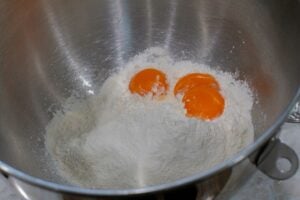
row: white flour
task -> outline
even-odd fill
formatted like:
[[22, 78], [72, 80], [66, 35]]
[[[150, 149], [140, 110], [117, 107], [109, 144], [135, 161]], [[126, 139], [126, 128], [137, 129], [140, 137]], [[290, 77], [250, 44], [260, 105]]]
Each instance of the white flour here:
[[[133, 58], [126, 66], [110, 76], [97, 94], [86, 100], [77, 100], [72, 97], [66, 102], [64, 112], [58, 112], [47, 127], [46, 146], [56, 165], [60, 175], [73, 184], [87, 187], [104, 188], [136, 188], [171, 181], [203, 171], [225, 160], [253, 141], [253, 128], [251, 114], [253, 100], [251, 92], [246, 83], [235, 80], [232, 74], [214, 70], [205, 65], [193, 63], [188, 61], [176, 62], [172, 61], [164, 50], [160, 48], [151, 48]], [[192, 72], [209, 73], [217, 79], [221, 87], [221, 92], [225, 100], [225, 111], [219, 118], [209, 122], [191, 118], [186, 118], [182, 103], [172, 95], [173, 89], [177, 80], [184, 75]], [[128, 84], [132, 76], [138, 71], [149, 66], [159, 69], [167, 75], [170, 87], [169, 95], [162, 101], [154, 100], [149, 97], [141, 97], [137, 95], [132, 95], [128, 90]]]

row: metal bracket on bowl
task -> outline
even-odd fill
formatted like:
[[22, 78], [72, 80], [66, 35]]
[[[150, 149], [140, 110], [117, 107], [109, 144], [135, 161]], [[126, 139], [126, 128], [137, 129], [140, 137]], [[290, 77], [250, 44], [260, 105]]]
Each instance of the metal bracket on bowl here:
[[[283, 143], [277, 138], [272, 138], [257, 160], [256, 164], [258, 169], [271, 178], [277, 180], [284, 180], [289, 178], [294, 175], [297, 171], [299, 164], [298, 157], [294, 150], [290, 148], [290, 147]], [[283, 170], [279, 169], [278, 162], [278, 161], [283, 160], [289, 165], [289, 166], [287, 170]]]

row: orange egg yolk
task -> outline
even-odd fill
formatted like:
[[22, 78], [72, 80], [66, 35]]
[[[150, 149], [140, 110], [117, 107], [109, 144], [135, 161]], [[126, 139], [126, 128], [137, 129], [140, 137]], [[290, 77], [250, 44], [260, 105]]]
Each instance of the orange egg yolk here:
[[167, 79], [165, 74], [159, 70], [152, 68], [149, 68], [142, 70], [135, 74], [131, 79], [129, 85], [129, 89], [132, 93], [136, 93], [142, 96], [144, 96], [148, 94], [152, 94], [154, 96], [163, 96], [167, 93], [168, 87]]
[[186, 91], [198, 86], [207, 86], [216, 88], [218, 91], [220, 88], [220, 87], [218, 83], [213, 76], [209, 75], [210, 74], [195, 73], [191, 73], [179, 79], [179, 80], [176, 84], [174, 90], [174, 95], [176, 95], [179, 93], [185, 93]]
[[182, 101], [186, 110], [186, 115], [189, 117], [194, 117], [206, 120], [211, 120], [219, 116], [223, 113], [225, 101], [221, 94], [215, 89], [216, 88], [199, 86], [186, 91], [183, 97]]

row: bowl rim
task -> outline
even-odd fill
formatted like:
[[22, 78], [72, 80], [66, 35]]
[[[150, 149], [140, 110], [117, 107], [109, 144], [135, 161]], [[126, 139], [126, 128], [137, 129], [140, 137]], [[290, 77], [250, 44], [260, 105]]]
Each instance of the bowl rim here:
[[224, 170], [231, 168], [235, 165], [239, 163], [247, 158], [256, 150], [271, 138], [275, 134], [277, 129], [282, 125], [295, 104], [300, 98], [300, 87], [299, 86], [294, 96], [287, 106], [285, 110], [277, 117], [275, 121], [257, 140], [229, 158], [221, 163], [205, 171], [183, 178], [167, 183], [160, 184], [141, 188], [131, 189], [94, 189], [82, 188], [77, 186], [65, 185], [42, 179], [28, 174], [11, 166], [0, 160], [0, 173], [2, 170], [3, 173], [13, 177], [37, 187], [59, 193], [63, 193], [76, 195], [104, 197], [132, 196], [145, 194], [149, 194], [168, 190], [201, 181], [207, 178]]

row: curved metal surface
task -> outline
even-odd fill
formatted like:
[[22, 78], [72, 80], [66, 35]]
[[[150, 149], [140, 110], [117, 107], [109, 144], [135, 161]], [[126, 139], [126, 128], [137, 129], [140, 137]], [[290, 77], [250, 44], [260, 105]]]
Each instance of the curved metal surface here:
[[[0, 169], [11, 176], [40, 187], [58, 192], [95, 196], [125, 196], [157, 192], [193, 183], [199, 183], [215, 174], [237, 165], [269, 140], [285, 119], [300, 95], [299, 85], [300, 57], [297, 55], [300, 49], [300, 6], [297, 0], [243, 0], [239, 1], [221, 0], [197, 0], [185, 1], [181, 0], [167, 1], [162, 0], [130, 1], [64, 0], [40, 0], [18, 1], [6, 0], [0, 2], [0, 148]], [[205, 63], [229, 72], [239, 72], [239, 78], [248, 81], [256, 96], [258, 103], [254, 105], [253, 116], [256, 134], [255, 142], [227, 161], [206, 171], [173, 182], [142, 188], [117, 190], [80, 188], [67, 184], [55, 175], [44, 148], [43, 136], [45, 127], [55, 111], [59, 109], [66, 98], [75, 93], [80, 97], [92, 95], [95, 91], [116, 67], [121, 66], [137, 53], [151, 46], [161, 46], [167, 49], [175, 59], [188, 59], [198, 62]]]

